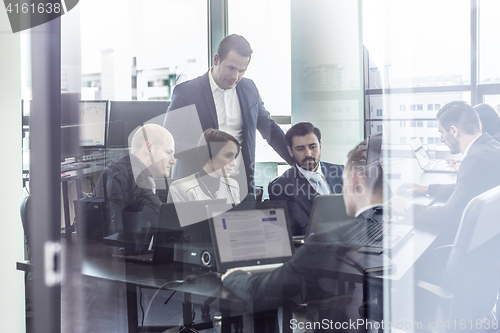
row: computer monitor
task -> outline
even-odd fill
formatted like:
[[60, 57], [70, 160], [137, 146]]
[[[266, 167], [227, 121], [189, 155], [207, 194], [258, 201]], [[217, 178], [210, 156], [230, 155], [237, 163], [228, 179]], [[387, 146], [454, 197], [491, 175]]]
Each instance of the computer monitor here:
[[107, 140], [107, 148], [128, 148], [131, 135], [136, 128], [145, 124], [155, 123], [162, 126], [169, 102], [163, 101], [110, 101], [110, 107]]
[[108, 101], [104, 100], [98, 100], [94, 101], [80, 101], [79, 117], [80, 131], [80, 146], [90, 148], [105, 148], [106, 144], [106, 130], [108, 107]]
[[80, 148], [80, 138], [79, 133], [80, 129], [79, 124], [79, 107], [80, 93], [62, 93], [61, 96], [61, 161], [63, 161], [67, 158], [75, 158], [83, 155]]

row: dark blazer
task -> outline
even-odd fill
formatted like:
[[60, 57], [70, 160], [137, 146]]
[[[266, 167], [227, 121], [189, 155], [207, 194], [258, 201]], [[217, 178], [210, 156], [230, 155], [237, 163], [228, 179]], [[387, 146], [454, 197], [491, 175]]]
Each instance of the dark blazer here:
[[[174, 178], [182, 178], [197, 172], [200, 168], [195, 147], [196, 147], [203, 131], [209, 128], [218, 129], [218, 120], [214, 101], [207, 72], [199, 77], [176, 86], [173, 92], [172, 99], [165, 118], [164, 127], [170, 131], [175, 140], [177, 164], [174, 170]], [[290, 165], [293, 161], [288, 153], [283, 131], [270, 117], [270, 113], [265, 109], [256, 86], [252, 80], [244, 78], [237, 84], [236, 89], [241, 109], [243, 124], [243, 132], [242, 153], [248, 184], [252, 181], [254, 172], [256, 131], [257, 129], [268, 142]], [[196, 106], [196, 113], [190, 113], [185, 110], [174, 111], [193, 104]], [[201, 124], [201, 131], [197, 130], [195, 124]]]
[[478, 195], [492, 188], [500, 185], [500, 144], [488, 134], [482, 134], [471, 146], [467, 155], [463, 160], [458, 171], [456, 184], [443, 185], [435, 184], [429, 186], [429, 195], [446, 202], [444, 205], [422, 206], [424, 205], [413, 205], [414, 217], [417, 222], [425, 222], [446, 227], [443, 237], [450, 241], [454, 240], [462, 214], [469, 201]]
[[[307, 180], [298, 169], [298, 167], [295, 163], [291, 168], [286, 171], [283, 175], [269, 184], [269, 192], [270, 200], [283, 200], [287, 201], [289, 215], [291, 223], [293, 235], [304, 235], [306, 231], [314, 200], [318, 194]], [[320, 162], [321, 168], [324, 174], [332, 194], [341, 194], [343, 185], [342, 174], [344, 166], [330, 163]]]

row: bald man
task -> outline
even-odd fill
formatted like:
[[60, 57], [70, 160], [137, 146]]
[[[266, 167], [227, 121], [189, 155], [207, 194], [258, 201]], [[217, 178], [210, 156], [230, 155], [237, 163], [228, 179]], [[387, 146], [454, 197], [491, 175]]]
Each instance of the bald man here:
[[130, 154], [123, 155], [116, 158], [102, 171], [94, 191], [94, 197], [105, 198], [109, 215], [110, 226], [115, 231], [124, 231], [123, 212], [141, 212], [143, 227], [149, 227], [157, 224], [161, 202], [160, 198], [156, 194], [156, 187], [154, 179], [168, 177], [172, 167], [175, 163], [174, 152], [174, 140], [170, 132], [161, 126], [154, 124], [150, 124], [140, 127], [132, 137]]

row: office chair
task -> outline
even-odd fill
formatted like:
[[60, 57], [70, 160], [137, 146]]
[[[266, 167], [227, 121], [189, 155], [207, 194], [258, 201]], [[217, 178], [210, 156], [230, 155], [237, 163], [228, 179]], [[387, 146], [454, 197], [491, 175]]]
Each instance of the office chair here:
[[[448, 248], [449, 252], [442, 274], [437, 278], [438, 284], [420, 280], [416, 281], [413, 321], [423, 323], [424, 330], [435, 331], [434, 327], [425, 327], [429, 323], [440, 322], [439, 331], [459, 331], [475, 330], [477, 323], [489, 315], [495, 305], [500, 277], [499, 271], [500, 235], [500, 186], [481, 194], [469, 202], [462, 216], [457, 234], [453, 244], [439, 249]], [[395, 308], [395, 318], [408, 317], [400, 313], [403, 309]], [[447, 320], [452, 327], [443, 327]], [[452, 326], [456, 319], [457, 327]]]

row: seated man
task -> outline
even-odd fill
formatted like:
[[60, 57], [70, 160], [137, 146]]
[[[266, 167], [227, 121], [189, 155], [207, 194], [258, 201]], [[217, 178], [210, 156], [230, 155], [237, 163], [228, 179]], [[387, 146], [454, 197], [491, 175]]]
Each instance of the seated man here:
[[463, 212], [469, 201], [478, 195], [500, 184], [500, 144], [487, 133], [481, 134], [481, 125], [477, 114], [469, 104], [459, 101], [455, 101], [447, 104], [437, 113], [438, 129], [441, 134], [441, 140], [449, 147], [452, 154], [462, 153], [464, 157], [457, 174], [457, 180], [455, 184], [434, 184], [427, 186], [423, 186], [415, 184], [404, 184], [398, 189], [399, 193], [406, 193], [418, 195], [423, 195], [427, 194], [446, 204], [429, 206], [419, 205], [412, 205], [404, 198], [398, 197], [390, 201], [390, 206], [394, 213], [405, 214], [412, 214], [417, 223], [424, 222], [447, 227], [441, 239], [448, 243], [454, 239]]
[[[342, 243], [342, 239], [336, 236], [340, 234], [334, 230], [331, 230], [324, 234], [315, 234], [308, 237], [304, 245], [294, 254], [292, 258], [281, 267], [272, 272], [255, 274], [245, 272], [238, 268], [228, 270], [221, 278], [225, 287], [247, 303], [262, 304], [273, 299], [282, 301], [300, 294], [302, 281], [305, 281], [308, 297], [321, 295], [325, 296], [332, 295], [322, 290], [319, 279], [329, 277], [329, 272], [337, 272], [341, 261], [334, 259], [340, 248], [348, 244]], [[373, 206], [381, 204], [383, 199], [382, 174], [365, 172], [365, 151], [362, 143], [349, 153], [347, 167], [343, 176], [346, 188], [343, 192], [344, 200], [346, 204], [346, 213], [351, 217], [371, 210]], [[332, 307], [339, 309], [351, 301], [349, 295], [332, 299]], [[358, 191], [362, 187], [364, 191]], [[336, 226], [332, 225], [332, 229]]]
[[174, 151], [174, 141], [172, 136], [164, 127], [153, 124], [149, 124], [143, 126], [136, 131], [132, 139], [130, 154], [123, 155], [116, 158], [104, 169], [99, 178], [93, 194], [96, 197], [104, 198], [106, 202], [110, 220], [110, 224], [114, 231], [123, 231], [124, 227], [122, 215], [124, 211], [141, 212], [143, 219], [149, 222], [146, 227], [157, 225], [161, 202], [160, 198], [155, 193], [157, 189], [153, 178], [163, 178], [169, 176], [171, 167], [175, 164]]
[[321, 149], [321, 131], [308, 122], [303, 122], [296, 124], [288, 130], [285, 137], [289, 154], [294, 160], [293, 166], [289, 169], [280, 177], [274, 181], [269, 186], [269, 195], [271, 200], [283, 200], [287, 201], [289, 215], [292, 227], [292, 231], [293, 235], [304, 235], [306, 231], [314, 200], [317, 195], [324, 194], [338, 194], [342, 193], [342, 174], [343, 166], [341, 165], [326, 163], [320, 161]]

